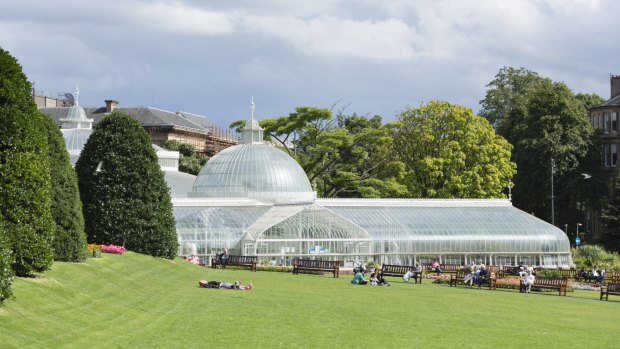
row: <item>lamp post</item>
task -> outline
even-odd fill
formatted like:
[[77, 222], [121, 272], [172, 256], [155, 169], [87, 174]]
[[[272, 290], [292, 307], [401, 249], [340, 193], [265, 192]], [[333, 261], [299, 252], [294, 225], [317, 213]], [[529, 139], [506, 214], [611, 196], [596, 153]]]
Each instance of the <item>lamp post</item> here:
[[578, 247], [581, 241], [580, 242], [579, 233], [579, 227], [583, 225], [581, 223], [577, 223], [576, 226], [576, 237], [575, 242], [577, 246]]
[[568, 236], [567, 230], [568, 224], [564, 224], [565, 226], [565, 234]]

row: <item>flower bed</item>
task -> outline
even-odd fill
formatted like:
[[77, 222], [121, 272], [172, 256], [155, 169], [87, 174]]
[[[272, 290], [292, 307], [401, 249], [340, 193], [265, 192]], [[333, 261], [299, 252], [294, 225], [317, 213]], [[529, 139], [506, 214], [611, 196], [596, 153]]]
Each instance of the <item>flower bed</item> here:
[[101, 251], [104, 253], [118, 254], [122, 254], [126, 251], [125, 247], [113, 245], [102, 245], [101, 247]]
[[94, 244], [88, 244], [87, 247], [88, 255], [91, 257], [96, 258], [100, 258], [101, 256], [102, 249], [102, 245]]

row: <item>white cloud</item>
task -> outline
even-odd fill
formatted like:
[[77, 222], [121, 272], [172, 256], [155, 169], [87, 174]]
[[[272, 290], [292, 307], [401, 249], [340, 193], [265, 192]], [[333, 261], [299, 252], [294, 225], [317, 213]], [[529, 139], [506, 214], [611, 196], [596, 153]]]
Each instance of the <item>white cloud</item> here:
[[143, 2], [134, 4], [130, 3], [125, 5], [122, 11], [126, 17], [142, 26], [145, 26], [151, 30], [193, 35], [225, 34], [233, 31], [235, 14], [207, 10], [197, 7], [188, 6], [180, 2], [159, 2], [153, 3]]
[[286, 16], [270, 17], [246, 16], [243, 21], [250, 31], [255, 30], [263, 36], [278, 38], [291, 45], [298, 51], [312, 56], [335, 57], [348, 57], [387, 60], [403, 60], [412, 58], [415, 54], [412, 44], [416, 33], [402, 21], [397, 19], [390, 19], [379, 21], [342, 19], [331, 16], [322, 16], [309, 19], [305, 19]]

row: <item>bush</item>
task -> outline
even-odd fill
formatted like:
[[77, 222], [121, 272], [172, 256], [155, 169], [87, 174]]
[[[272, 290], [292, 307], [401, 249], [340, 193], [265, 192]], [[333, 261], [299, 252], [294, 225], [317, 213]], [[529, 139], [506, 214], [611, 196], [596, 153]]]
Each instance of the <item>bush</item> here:
[[82, 211], [82, 204], [79, 196], [76, 173], [72, 167], [63, 137], [55, 122], [47, 115], [43, 115], [42, 118], [46, 127], [49, 153], [50, 165], [52, 207], [52, 214], [55, 222], [54, 241], [54, 259], [58, 261], [73, 262], [80, 262], [86, 260], [86, 236], [84, 230], [84, 221]]
[[115, 111], [102, 120], [89, 138], [76, 164], [76, 168], [88, 239], [89, 243], [120, 245], [134, 252], [172, 259], [176, 256], [178, 245], [169, 189], [164, 179], [164, 175], [159, 166], [155, 151], [151, 145], [151, 138], [136, 120], [124, 113]]
[[561, 277], [560, 271], [559, 270], [547, 269], [541, 269], [537, 271], [536, 276], [537, 277]]
[[9, 245], [8, 240], [5, 234], [5, 230], [1, 220], [0, 218], [0, 304], [3, 300], [12, 296], [11, 286], [14, 278], [13, 270], [11, 266], [13, 262], [11, 251]]
[[9, 244], [14, 258], [12, 267], [17, 276], [31, 276], [50, 267], [53, 261], [53, 241], [54, 223], [51, 211], [50, 174], [47, 138], [41, 115], [37, 111], [31, 95], [32, 89], [15, 58], [0, 48], [0, 214], [4, 222]]
[[591, 269], [597, 266], [609, 270], [620, 270], [620, 258], [617, 253], [612, 253], [608, 252], [602, 247], [595, 245], [586, 245], [572, 249], [573, 260], [578, 269]]

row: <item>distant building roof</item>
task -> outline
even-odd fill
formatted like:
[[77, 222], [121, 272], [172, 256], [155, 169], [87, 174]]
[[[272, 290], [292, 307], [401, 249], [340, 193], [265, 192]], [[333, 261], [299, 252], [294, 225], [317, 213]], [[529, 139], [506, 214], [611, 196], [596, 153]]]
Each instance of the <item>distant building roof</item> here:
[[[211, 134], [216, 127], [207, 117], [185, 112], [172, 112], [150, 107], [133, 107], [127, 108], [117, 107], [113, 110], [117, 110], [123, 112], [133, 117], [145, 127], [174, 127], [188, 129], [202, 133]], [[52, 107], [50, 108], [41, 108], [40, 111], [49, 114], [60, 126], [60, 119], [67, 119], [70, 109], [67, 107]], [[86, 117], [94, 120], [95, 127], [107, 114], [107, 110], [104, 106], [99, 108], [84, 108]]]

